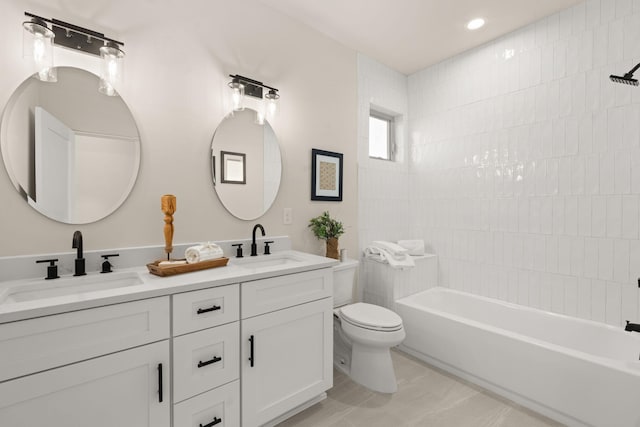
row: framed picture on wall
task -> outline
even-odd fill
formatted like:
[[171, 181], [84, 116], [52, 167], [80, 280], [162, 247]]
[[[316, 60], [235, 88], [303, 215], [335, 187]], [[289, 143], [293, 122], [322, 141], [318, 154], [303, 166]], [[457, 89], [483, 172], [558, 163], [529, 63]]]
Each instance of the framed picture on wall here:
[[221, 183], [238, 184], [246, 184], [246, 154], [233, 152], [221, 151]]
[[343, 177], [343, 154], [316, 149], [312, 149], [312, 165], [311, 188], [311, 200], [326, 201], [342, 201]]

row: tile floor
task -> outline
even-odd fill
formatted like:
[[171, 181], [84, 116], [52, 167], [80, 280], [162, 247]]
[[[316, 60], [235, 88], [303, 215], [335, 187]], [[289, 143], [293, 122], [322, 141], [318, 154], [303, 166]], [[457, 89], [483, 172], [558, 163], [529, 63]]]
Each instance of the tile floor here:
[[390, 395], [373, 392], [355, 383], [341, 373], [334, 370], [334, 387], [328, 391], [328, 398], [282, 423], [277, 427], [374, 427], [378, 426], [395, 427], [536, 427], [562, 426], [560, 424], [489, 392], [430, 366], [400, 351], [393, 351], [392, 355], [398, 381], [399, 389], [397, 393]]

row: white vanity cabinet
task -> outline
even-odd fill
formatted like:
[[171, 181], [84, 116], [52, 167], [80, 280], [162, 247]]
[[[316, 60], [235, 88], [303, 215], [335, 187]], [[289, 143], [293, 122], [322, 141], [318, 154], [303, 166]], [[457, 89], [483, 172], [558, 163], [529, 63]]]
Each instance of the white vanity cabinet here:
[[241, 338], [242, 426], [251, 427], [276, 423], [281, 417], [322, 394], [332, 386], [332, 269], [321, 269], [307, 272], [242, 283], [241, 311], [242, 315]]
[[152, 299], [54, 315], [0, 325], [0, 351], [2, 363], [0, 389], [0, 426], [29, 427], [41, 425], [56, 427], [83, 427], [88, 425], [102, 427], [124, 426], [137, 427], [170, 427], [169, 297]]
[[240, 325], [239, 318], [239, 285], [235, 284], [173, 295], [173, 425], [177, 427], [202, 427], [206, 426], [233, 427], [240, 427], [239, 342]]

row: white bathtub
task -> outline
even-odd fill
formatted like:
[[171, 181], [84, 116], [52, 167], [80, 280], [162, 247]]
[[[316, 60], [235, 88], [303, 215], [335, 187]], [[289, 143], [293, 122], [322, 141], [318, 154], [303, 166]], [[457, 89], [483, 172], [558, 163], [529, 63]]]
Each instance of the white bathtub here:
[[403, 320], [407, 336], [401, 347], [410, 354], [570, 426], [640, 427], [640, 334], [625, 332], [622, 327], [615, 327], [542, 311], [444, 288], [437, 287], [397, 300], [395, 308]]

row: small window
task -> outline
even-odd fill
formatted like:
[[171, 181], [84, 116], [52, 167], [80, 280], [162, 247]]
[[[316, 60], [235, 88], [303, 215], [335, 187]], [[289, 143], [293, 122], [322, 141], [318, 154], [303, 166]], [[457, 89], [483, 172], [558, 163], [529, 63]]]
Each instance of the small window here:
[[375, 111], [370, 111], [369, 126], [369, 157], [378, 159], [389, 160], [393, 160], [394, 148], [394, 117]]

